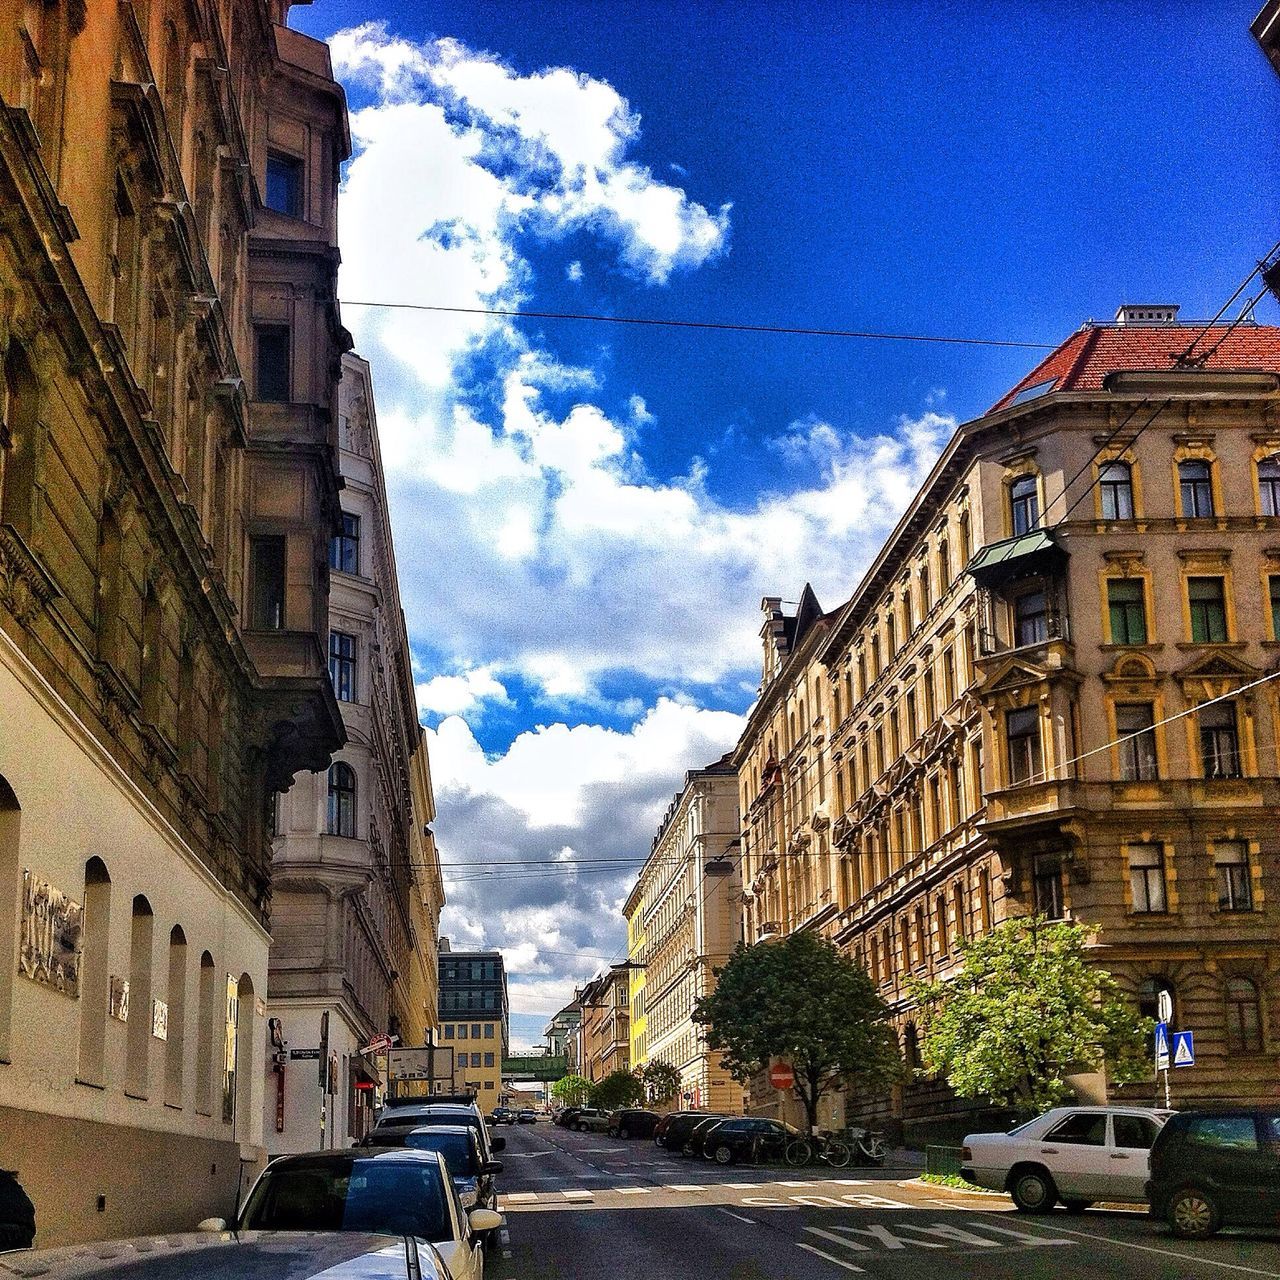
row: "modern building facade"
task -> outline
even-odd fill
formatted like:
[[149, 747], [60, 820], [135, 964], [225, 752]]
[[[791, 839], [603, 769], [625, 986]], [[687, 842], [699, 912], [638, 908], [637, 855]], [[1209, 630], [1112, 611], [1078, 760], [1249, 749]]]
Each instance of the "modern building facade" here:
[[742, 1109], [742, 1086], [732, 1079], [705, 1042], [705, 1032], [691, 1019], [697, 1000], [715, 990], [715, 969], [724, 965], [740, 938], [742, 882], [738, 855], [737, 771], [729, 755], [709, 767], [688, 772], [656, 835], [648, 859], [627, 902], [629, 934], [643, 940], [635, 961], [644, 973], [645, 1061], [662, 1061], [680, 1070], [677, 1105], [735, 1114]]
[[324, 45], [286, 28], [286, 0], [133, 4], [104, 0], [3, 5], [0, 20], [0, 786], [0, 930], [9, 954], [0, 971], [0, 1145], [36, 1204], [39, 1245], [172, 1230], [232, 1206], [247, 1170], [261, 1158], [271, 873], [270, 808], [299, 772], [324, 768], [345, 734], [325, 668], [328, 540], [338, 520], [336, 377], [345, 345], [335, 295], [337, 169], [349, 151], [345, 105]]
[[455, 1089], [474, 1092], [486, 1113], [502, 1096], [502, 1062], [509, 1053], [509, 1005], [504, 960], [500, 951], [451, 951], [448, 939], [441, 939], [439, 963], [439, 1017], [442, 1045], [453, 1050], [454, 1072], [453, 1082]]
[[[1197, 1068], [1179, 1076], [1180, 1102], [1256, 1098], [1274, 1089], [1278, 857], [1271, 816], [1277, 801], [1275, 648], [1280, 642], [1280, 331], [1250, 324], [1232, 329], [1178, 324], [1176, 307], [1130, 307], [1112, 324], [1086, 324], [981, 418], [961, 426], [850, 600], [833, 615], [802, 604], [789, 644], [766, 653], [764, 690], [738, 750], [747, 937], [756, 939], [816, 927], [863, 962], [896, 1015], [907, 1065], [920, 1065], [908, 979], [954, 973], [957, 943], [1014, 914], [1038, 913], [1094, 926], [1097, 956], [1146, 1013], [1169, 991], [1178, 1027], [1196, 1032]], [[938, 1082], [915, 1078], [892, 1099], [850, 1099], [851, 1108], [922, 1127], [957, 1105]]]
[[[376, 1095], [387, 1085], [381, 1057], [366, 1048], [377, 1036], [390, 1035], [403, 1047], [424, 1046], [436, 1015], [434, 971], [442, 893], [439, 866], [429, 826], [434, 815], [424, 734], [418, 722], [410, 652], [400, 599], [369, 365], [349, 352], [342, 359], [338, 420], [342, 497], [341, 528], [329, 545], [329, 675], [346, 727], [347, 743], [326, 772], [304, 774], [278, 802], [272, 871], [274, 892], [267, 1014], [278, 1021], [282, 1045], [265, 1097], [265, 1142], [272, 1155], [316, 1148], [322, 1128], [324, 1146], [342, 1146], [361, 1138], [371, 1125]], [[291, 1054], [320, 1050], [323, 1067]]]

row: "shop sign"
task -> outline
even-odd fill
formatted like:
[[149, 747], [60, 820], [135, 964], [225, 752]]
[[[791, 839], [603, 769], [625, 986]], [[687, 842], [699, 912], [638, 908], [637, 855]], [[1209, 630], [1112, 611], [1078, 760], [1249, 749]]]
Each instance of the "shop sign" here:
[[153, 997], [152, 1002], [152, 1037], [162, 1041], [167, 1041], [168, 1009], [168, 1003]]
[[129, 980], [113, 975], [110, 979], [109, 998], [109, 1012], [111, 1017], [123, 1022], [127, 1022], [129, 1014]]
[[83, 915], [83, 908], [45, 880], [24, 869], [23, 880], [22, 921], [19, 951], [19, 972], [31, 979], [73, 998], [79, 998]]

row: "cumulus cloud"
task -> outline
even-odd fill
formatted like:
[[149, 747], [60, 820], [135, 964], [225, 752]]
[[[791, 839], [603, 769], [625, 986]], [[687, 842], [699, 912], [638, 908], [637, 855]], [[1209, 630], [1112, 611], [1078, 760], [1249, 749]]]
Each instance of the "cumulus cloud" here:
[[447, 715], [456, 715], [472, 711], [485, 703], [494, 701], [506, 704], [510, 702], [506, 689], [489, 668], [481, 667], [467, 670], [455, 675], [438, 675], [416, 686], [417, 700], [420, 713], [435, 713]]

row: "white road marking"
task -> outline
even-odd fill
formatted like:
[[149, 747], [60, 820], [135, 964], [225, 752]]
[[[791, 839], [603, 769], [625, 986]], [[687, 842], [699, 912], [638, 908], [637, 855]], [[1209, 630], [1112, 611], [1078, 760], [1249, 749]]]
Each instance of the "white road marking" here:
[[858, 1179], [839, 1178], [829, 1180], [836, 1184], [846, 1186], [861, 1186], [872, 1185], [872, 1180], [864, 1179]]
[[781, 1181], [772, 1185], [784, 1186], [791, 1188], [802, 1188], [812, 1186], [816, 1184], [811, 1180], [801, 1180], [799, 1181]]
[[575, 1201], [590, 1200], [594, 1199], [594, 1193], [586, 1190], [566, 1190], [561, 1192], [562, 1196], [566, 1199]]
[[640, 1186], [629, 1186], [627, 1187], [617, 1187], [611, 1189], [617, 1194], [646, 1194], [655, 1188]]
[[[1237, 1264], [1223, 1262], [1208, 1257], [1182, 1253], [1172, 1250], [1115, 1239], [1102, 1234], [1081, 1232], [1055, 1226], [1053, 1230], [1085, 1239], [1093, 1243], [1107, 1244], [1155, 1254], [1176, 1259], [1180, 1262], [1192, 1266], [1210, 1266], [1258, 1276], [1280, 1277], [1280, 1272], [1270, 1272]], [[972, 1224], [985, 1231], [1004, 1230], [987, 1224]], [[1055, 1241], [1045, 1241], [1035, 1238], [1038, 1242], [1051, 1243]], [[1056, 1243], [1071, 1243], [1066, 1241], [1056, 1241]]]
[[693, 1192], [709, 1190], [706, 1186], [690, 1184], [664, 1184], [666, 1190], [687, 1191]]
[[767, 1184], [755, 1183], [725, 1183], [719, 1185], [728, 1189], [760, 1189]]
[[836, 1257], [814, 1246], [802, 1242], [797, 1244], [797, 1248], [816, 1255], [850, 1272], [859, 1273], [864, 1273], [864, 1269], [856, 1266], [842, 1259]]
[[735, 1213], [725, 1208], [718, 1208], [718, 1211], [738, 1221], [751, 1225], [756, 1225], [755, 1220]]
[[538, 1198], [538, 1193], [534, 1192], [523, 1192], [519, 1193], [508, 1193], [503, 1196], [503, 1200], [507, 1203], [525, 1203], [536, 1202]]
[[909, 1238], [905, 1240], [895, 1235], [887, 1228], [876, 1223], [865, 1228], [857, 1228], [840, 1225], [833, 1229], [842, 1233], [841, 1239], [845, 1233], [850, 1235], [865, 1236], [880, 1243], [888, 1250], [902, 1250], [910, 1246], [932, 1249], [947, 1248], [944, 1244], [933, 1241], [917, 1241]]

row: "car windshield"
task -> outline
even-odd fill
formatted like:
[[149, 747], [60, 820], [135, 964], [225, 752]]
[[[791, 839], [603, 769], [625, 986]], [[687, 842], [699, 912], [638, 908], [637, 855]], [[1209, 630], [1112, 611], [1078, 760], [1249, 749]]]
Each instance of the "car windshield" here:
[[473, 1177], [479, 1172], [474, 1154], [474, 1147], [470, 1134], [437, 1132], [433, 1133], [410, 1132], [405, 1138], [404, 1145], [408, 1148], [437, 1151], [444, 1156], [450, 1174], [454, 1177]]
[[436, 1165], [419, 1161], [353, 1157], [306, 1161], [288, 1161], [266, 1170], [254, 1188], [238, 1222], [239, 1230], [320, 1231], [359, 1231], [381, 1234], [412, 1235], [435, 1242], [453, 1239], [453, 1231], [443, 1183]]

